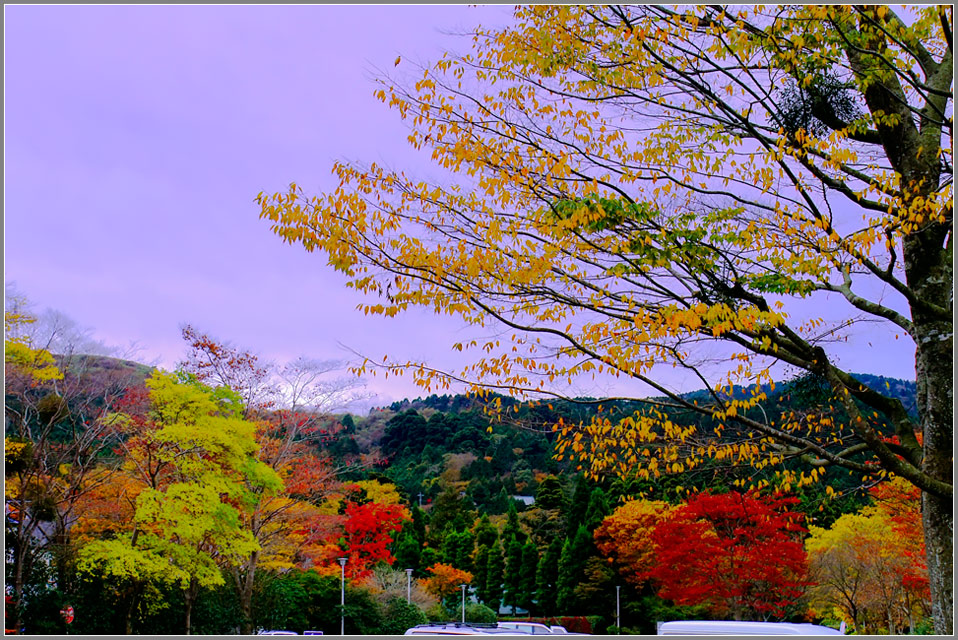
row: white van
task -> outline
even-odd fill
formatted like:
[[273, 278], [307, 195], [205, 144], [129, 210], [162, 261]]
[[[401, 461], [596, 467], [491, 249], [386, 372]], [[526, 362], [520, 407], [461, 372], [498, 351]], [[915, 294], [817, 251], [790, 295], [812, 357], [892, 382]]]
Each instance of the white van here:
[[658, 624], [657, 635], [736, 635], [844, 635], [844, 629], [838, 630], [828, 627], [805, 623], [761, 622], [745, 621], [671, 621]]

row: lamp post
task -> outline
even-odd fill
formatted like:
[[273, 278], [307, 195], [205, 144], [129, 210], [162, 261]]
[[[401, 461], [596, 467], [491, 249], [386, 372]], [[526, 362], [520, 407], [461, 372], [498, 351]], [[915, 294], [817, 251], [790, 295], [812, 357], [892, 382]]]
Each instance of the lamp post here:
[[615, 628], [617, 629], [616, 633], [621, 634], [622, 632], [622, 622], [619, 618], [619, 592], [623, 588], [619, 585], [615, 585]]
[[407, 604], [411, 602], [411, 577], [414, 570], [410, 568], [405, 569], [407, 577]]
[[462, 613], [461, 620], [464, 625], [465, 623], [465, 594], [467, 585], [464, 583], [460, 585], [462, 592]]
[[345, 579], [345, 568], [348, 558], [339, 556], [338, 561], [341, 567], [341, 635], [344, 635], [344, 615], [345, 611], [344, 607], [345, 601], [344, 593]]

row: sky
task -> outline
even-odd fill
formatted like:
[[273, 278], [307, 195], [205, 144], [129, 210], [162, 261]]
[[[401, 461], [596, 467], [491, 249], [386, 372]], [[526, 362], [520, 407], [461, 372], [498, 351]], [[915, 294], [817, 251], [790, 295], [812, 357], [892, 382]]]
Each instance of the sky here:
[[[471, 336], [453, 318], [416, 310], [393, 320], [363, 315], [354, 308], [363, 300], [318, 256], [281, 242], [258, 217], [257, 193], [283, 190], [293, 180], [312, 193], [334, 186], [329, 170], [335, 160], [353, 160], [429, 173], [425, 157], [405, 144], [406, 130], [398, 116], [373, 97], [377, 69], [400, 74], [413, 62], [435, 61], [445, 49], [466, 50], [468, 39], [457, 35], [480, 23], [488, 27], [508, 21], [507, 6], [218, 6], [168, 5], [144, 6], [4, 6], [4, 275], [39, 308], [59, 309], [110, 346], [137, 345], [137, 359], [170, 368], [186, 353], [179, 329], [185, 323], [279, 363], [298, 357], [353, 358], [353, 351], [374, 358], [425, 360], [443, 369], [457, 364], [450, 345]], [[860, 337], [853, 369], [914, 378], [908, 345], [864, 349], [865, 343], [888, 335]], [[385, 401], [421, 395], [408, 379], [368, 380], [369, 389]]]

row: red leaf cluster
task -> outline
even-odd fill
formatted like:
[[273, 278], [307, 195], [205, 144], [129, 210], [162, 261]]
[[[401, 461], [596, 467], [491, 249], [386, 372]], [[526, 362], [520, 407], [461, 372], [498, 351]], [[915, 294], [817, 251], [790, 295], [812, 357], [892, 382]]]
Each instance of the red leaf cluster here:
[[659, 595], [684, 605], [705, 604], [715, 615], [739, 619], [765, 615], [782, 616], [789, 605], [798, 599], [806, 585], [807, 562], [804, 547], [800, 539], [802, 514], [789, 510], [798, 500], [793, 498], [763, 498], [755, 495], [732, 492], [723, 494], [700, 493], [676, 509], [652, 531], [657, 563], [644, 575], [659, 585]]

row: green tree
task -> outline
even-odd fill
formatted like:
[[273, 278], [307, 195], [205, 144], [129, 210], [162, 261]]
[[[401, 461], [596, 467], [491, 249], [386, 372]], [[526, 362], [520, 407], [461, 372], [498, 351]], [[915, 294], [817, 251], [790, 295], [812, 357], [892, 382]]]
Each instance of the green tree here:
[[419, 624], [423, 624], [428, 621], [424, 612], [415, 605], [407, 602], [400, 598], [393, 598], [387, 604], [383, 613], [383, 624], [379, 632], [388, 635], [403, 635], [406, 630]]
[[588, 481], [584, 474], [575, 475], [575, 483], [572, 497], [569, 503], [567, 517], [567, 537], [573, 537], [579, 525], [586, 521], [585, 519], [591, 495], [591, 489]]
[[448, 531], [443, 541], [442, 553], [445, 563], [453, 566], [458, 569], [465, 571], [472, 571], [472, 556], [474, 549], [474, 542], [473, 535], [467, 530], [461, 531]]
[[538, 564], [540, 559], [538, 549], [532, 540], [528, 540], [525, 544], [522, 549], [520, 574], [518, 584], [518, 605], [528, 611], [532, 611], [534, 607], [534, 601], [536, 593]]
[[506, 550], [507, 563], [505, 568], [504, 583], [503, 604], [512, 607], [512, 614], [516, 615], [516, 607], [521, 606], [522, 594], [523, 544], [514, 537], [507, 537]]
[[556, 476], [550, 475], [543, 479], [539, 484], [535, 498], [535, 506], [542, 509], [562, 509], [566, 506], [561, 484]]
[[605, 492], [597, 486], [592, 492], [590, 496], [588, 506], [586, 510], [584, 523], [587, 529], [592, 531], [601, 524], [603, 519], [611, 513], [611, 510]]
[[473, 563], [474, 567], [473, 575], [474, 577], [473, 583], [477, 599], [481, 602], [487, 602], [490, 598], [487, 590], [488, 574], [488, 567], [490, 548], [488, 544], [480, 544], [477, 548]]
[[410, 521], [406, 521], [403, 527], [397, 535], [394, 544], [393, 555], [395, 559], [394, 565], [405, 569], [410, 568], [417, 572], [421, 569], [422, 565], [420, 563], [422, 552], [422, 546], [417, 538], [413, 528], [410, 524]]
[[491, 522], [487, 514], [483, 514], [480, 518], [474, 530], [476, 544], [480, 546], [484, 545], [488, 547], [495, 543], [498, 539], [498, 531]]
[[[414, 305], [456, 314], [471, 325], [498, 323], [510, 333], [508, 340], [458, 344], [477, 355], [455, 378], [512, 390], [549, 391], [548, 382], [610, 371], [648, 385], [672, 403], [715, 420], [702, 433], [652, 408], [614, 420], [559, 428], [559, 449], [596, 476], [610, 471], [649, 477], [686, 471], [709, 458], [765, 466], [790, 457], [801, 465], [779, 468], [781, 485], [812, 482], [824, 464], [850, 471], [866, 480], [889, 471], [921, 487], [936, 633], [951, 634], [953, 623], [953, 7], [910, 8], [904, 17], [886, 5], [698, 6], [519, 6], [506, 27], [479, 30], [467, 56], [446, 56], [405, 85], [384, 79], [377, 95], [410, 123], [409, 141], [462, 180], [440, 185], [380, 168], [336, 163], [336, 189], [308, 199], [298, 187], [260, 198], [261, 214], [286, 241], [324, 252], [324, 259], [350, 277], [350, 285], [373, 296], [366, 310], [392, 317]], [[913, 344], [919, 403], [916, 421], [890, 393], [861, 384], [844, 365], [844, 344], [864, 319], [886, 331], [868, 334], [872, 350], [883, 350], [890, 334]], [[774, 371], [798, 369], [822, 378], [850, 420], [762, 418], [747, 410], [763, 402]], [[663, 375], [677, 366], [709, 387], [698, 402], [685, 397]], [[385, 365], [411, 368], [425, 387], [451, 381], [433, 369], [402, 361]], [[878, 428], [884, 415], [896, 438]], [[718, 357], [731, 365], [715, 373]]]
[[557, 609], [566, 615], [576, 613], [580, 603], [576, 595], [576, 588], [584, 579], [583, 573], [589, 558], [593, 555], [594, 547], [591, 534], [584, 525], [580, 525], [574, 538], [567, 539], [563, 546], [558, 565], [556, 597]]
[[554, 537], [540, 559], [537, 569], [536, 596], [537, 607], [541, 615], [553, 615], [557, 613], [556, 595], [558, 587], [558, 572], [560, 559], [564, 545], [562, 537]]
[[148, 416], [117, 415], [114, 421], [128, 436], [123, 445], [129, 469], [144, 486], [138, 496], [131, 530], [112, 538], [93, 540], [82, 547], [78, 554], [78, 570], [129, 585], [126, 631], [131, 632], [131, 615], [144, 588], [149, 582], [176, 583], [183, 591], [186, 600], [184, 630], [190, 633], [192, 605], [200, 589], [224, 583], [219, 563], [239, 562], [257, 549], [259, 544], [242, 524], [237, 504], [251, 500], [250, 491], [261, 489], [276, 493], [282, 488], [282, 482], [273, 470], [256, 458], [255, 424], [244, 419], [241, 399], [229, 389], [207, 387], [188, 374], [170, 374], [157, 371], [147, 381], [150, 408]]
[[504, 561], [502, 549], [498, 542], [489, 549], [486, 568], [485, 604], [495, 611], [499, 610], [503, 597]]
[[508, 544], [508, 540], [512, 538], [516, 539], [520, 544], [525, 542], [527, 535], [523, 530], [520, 524], [514, 500], [510, 502], [507, 512], [507, 521], [503, 529], [501, 536], [502, 540]]

